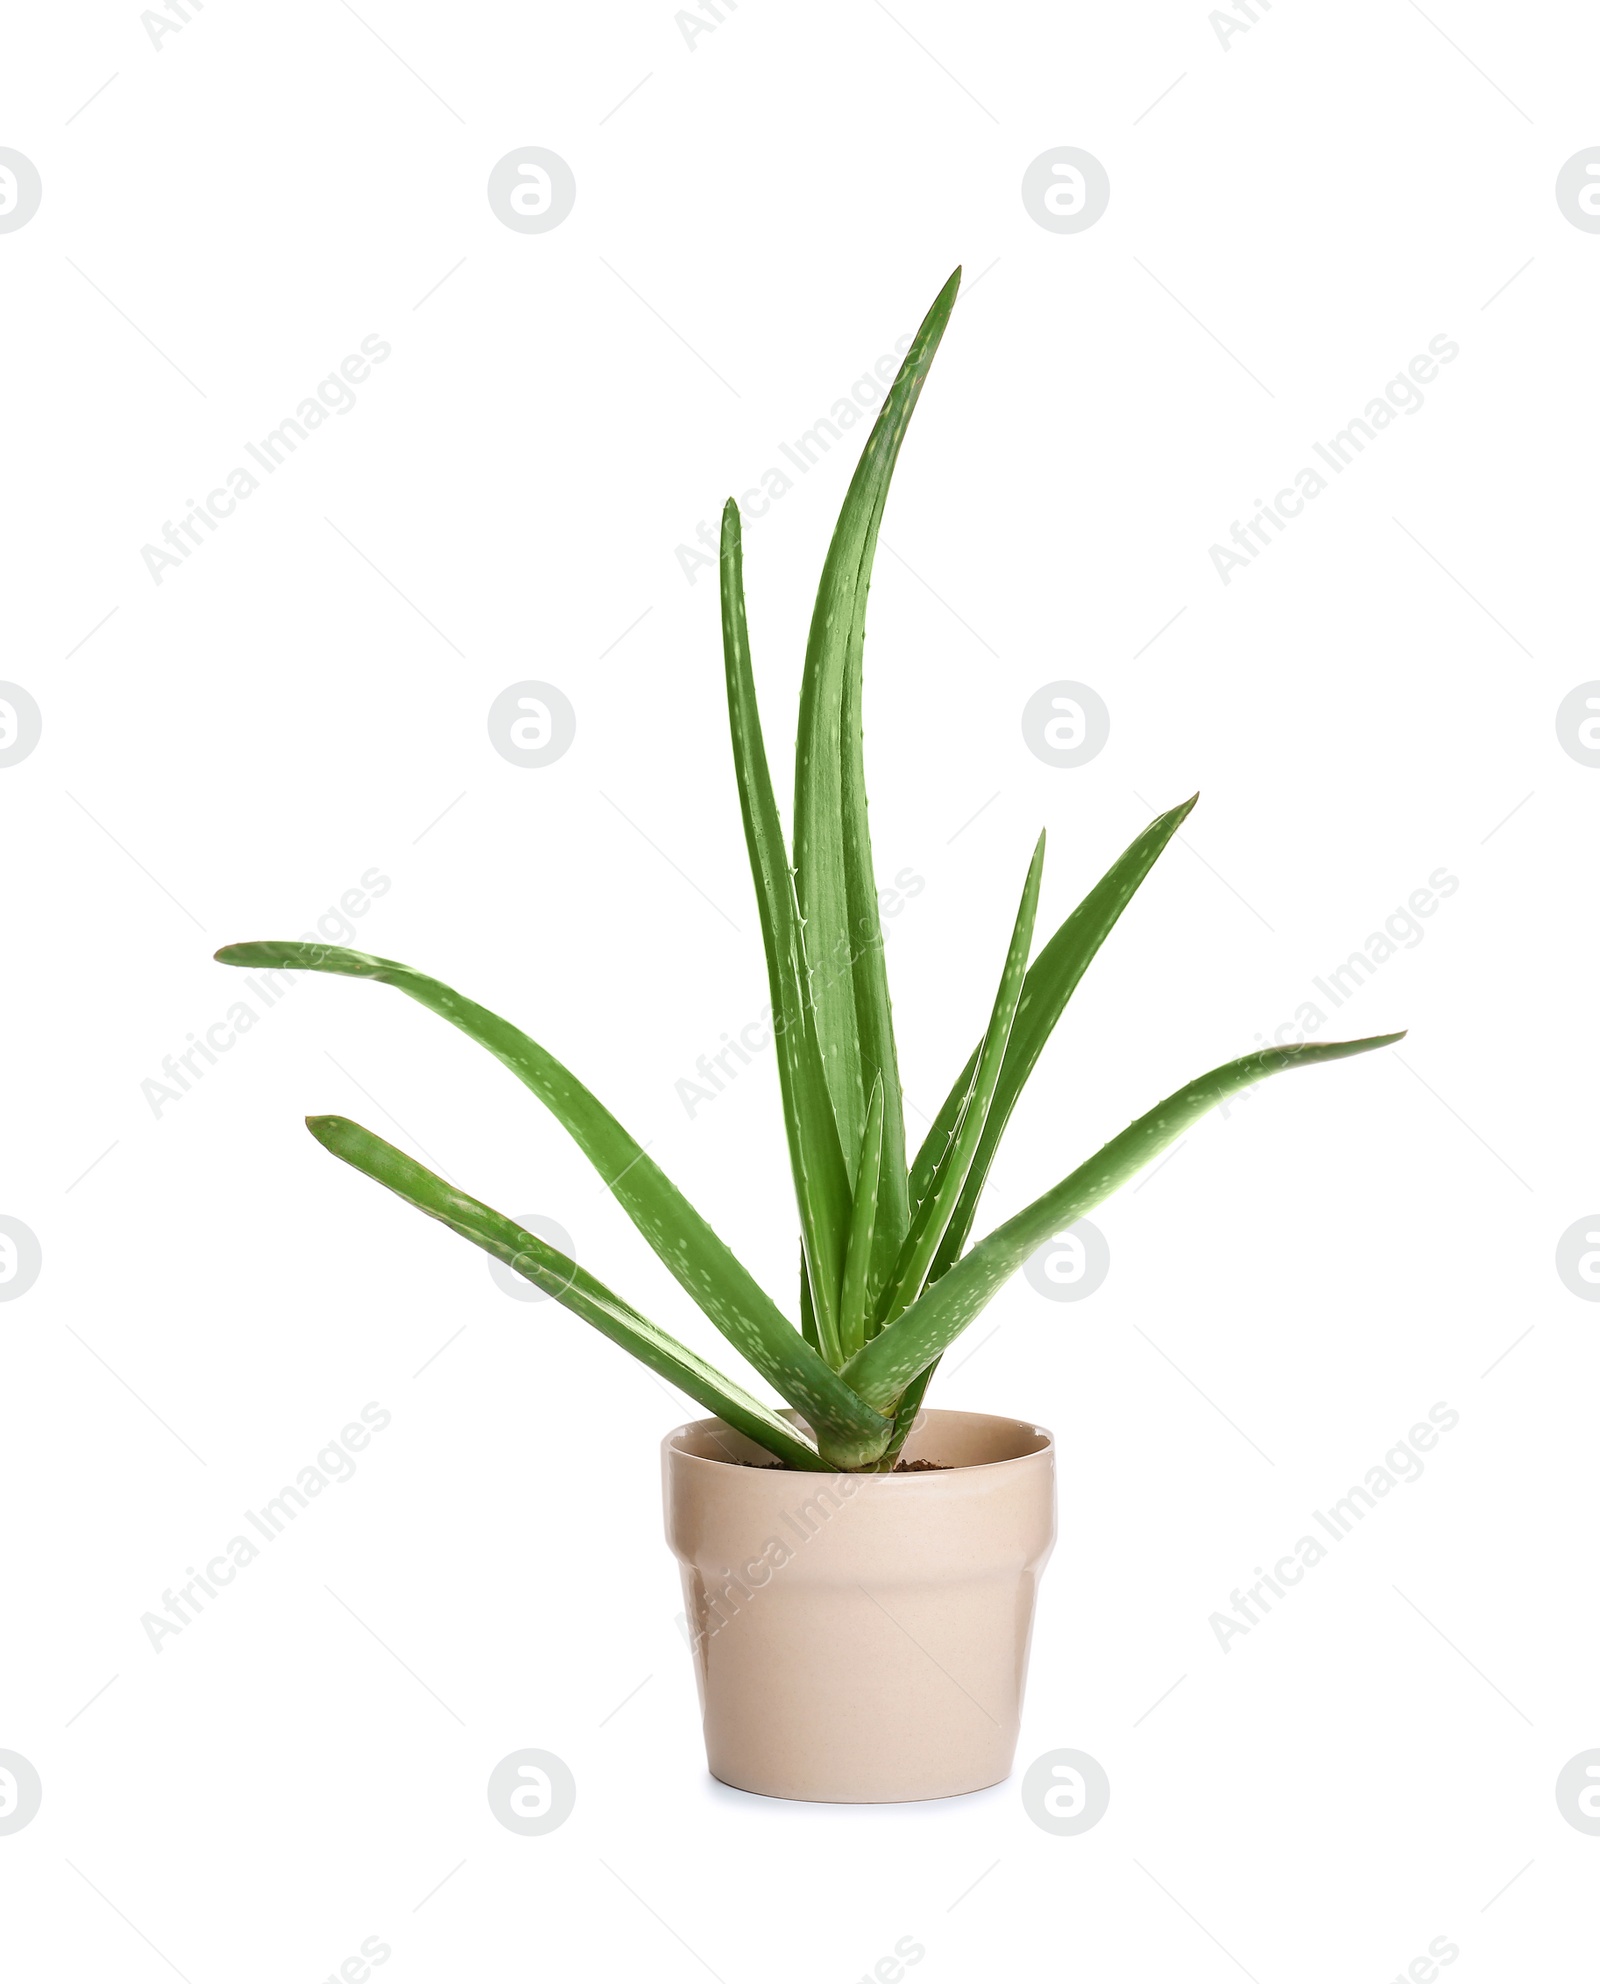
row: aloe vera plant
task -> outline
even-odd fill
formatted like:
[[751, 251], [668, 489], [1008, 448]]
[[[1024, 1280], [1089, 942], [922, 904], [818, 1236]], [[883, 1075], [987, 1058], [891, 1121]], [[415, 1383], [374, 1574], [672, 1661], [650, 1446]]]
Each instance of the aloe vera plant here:
[[721, 621], [734, 766], [765, 951], [782, 1105], [802, 1232], [798, 1328], [596, 1096], [544, 1047], [495, 1014], [409, 966], [351, 950], [299, 942], [243, 942], [218, 951], [218, 961], [249, 968], [304, 968], [391, 984], [486, 1047], [556, 1115], [665, 1265], [702, 1311], [796, 1414], [792, 1423], [651, 1322], [582, 1267], [359, 1125], [338, 1116], [307, 1119], [324, 1148], [507, 1265], [794, 1470], [892, 1469], [938, 1359], [1016, 1269], [1051, 1236], [1091, 1210], [1216, 1103], [1284, 1070], [1367, 1052], [1402, 1035], [1271, 1048], [1215, 1067], [1156, 1105], [1060, 1181], [971, 1247], [967, 1245], [994, 1155], [1016, 1102], [1084, 971], [1195, 802], [1192, 798], [1152, 821], [1029, 963], [1043, 862], [1042, 834], [1028, 870], [989, 1020], [910, 1165], [868, 828], [861, 725], [864, 612], [883, 510], [900, 446], [957, 296], [958, 269], [930, 308], [880, 411], [850, 485], [825, 563], [806, 650], [797, 745], [792, 859], [776, 804], [758, 714], [744, 594], [739, 509], [727, 503], [721, 533]]

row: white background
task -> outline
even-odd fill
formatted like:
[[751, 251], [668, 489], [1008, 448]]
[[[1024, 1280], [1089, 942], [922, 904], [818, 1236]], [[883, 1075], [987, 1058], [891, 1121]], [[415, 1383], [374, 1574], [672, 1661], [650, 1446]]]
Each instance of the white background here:
[[[0, 1844], [7, 1967], [27, 1979], [321, 1980], [377, 1935], [392, 1977], [858, 1978], [911, 1936], [925, 1977], [1389, 1979], [1446, 1936], [1462, 1980], [1578, 1974], [1600, 1844], [1562, 1820], [1555, 1773], [1597, 1742], [1592, 1554], [1596, 1314], [1557, 1279], [1556, 1240], [1595, 1203], [1590, 1057], [1595, 772], [1560, 749], [1555, 708], [1592, 674], [1594, 302], [1600, 243], [1557, 210], [1556, 171], [1592, 143], [1600, 31], [1583, 10], [1395, 1], [1351, 14], [1283, 0], [1223, 47], [1202, 3], [1117, 9], [743, 5], [689, 47], [670, 7], [207, 6], [155, 49], [135, 7], [93, 3], [11, 21], [0, 132], [43, 176], [38, 216], [1, 240], [8, 677], [41, 705], [41, 746], [1, 774], [7, 1067], [0, 1206], [41, 1238], [38, 1285], [0, 1313], [4, 1583], [0, 1741], [40, 1770], [43, 1810]], [[908, 332], [958, 260], [969, 277], [902, 457], [871, 597], [865, 719], [878, 870], [925, 880], [888, 932], [913, 1135], [982, 1027], [1033, 836], [1050, 829], [1040, 931], [1049, 930], [1160, 806], [1204, 796], [1075, 997], [994, 1170], [982, 1231], [1183, 1080], [1256, 1044], [1443, 865], [1461, 886], [1322, 1033], [1411, 1029], [1400, 1049], [1269, 1085], [1100, 1212], [1112, 1270], [1090, 1300], [1053, 1305], [1018, 1277], [949, 1360], [933, 1402], [1037, 1417], [1060, 1437], [1060, 1540], [1043, 1588], [1019, 1761], [1070, 1745], [1106, 1766], [1111, 1811], [1081, 1838], [1042, 1833], [1009, 1785], [921, 1808], [841, 1809], [752, 1800], [707, 1778], [659, 1503], [657, 1443], [683, 1407], [573, 1318], [501, 1295], [478, 1256], [326, 1158], [300, 1126], [308, 1109], [354, 1114], [512, 1213], [557, 1219], [604, 1278], [705, 1351], [730, 1359], [536, 1102], [467, 1041], [384, 988], [309, 978], [159, 1116], [141, 1086], [242, 996], [216, 945], [305, 932], [374, 866], [392, 883], [351, 934], [504, 1010], [585, 1076], [787, 1306], [796, 1232], [770, 1054], [691, 1118], [675, 1089], [767, 996], [725, 733], [715, 585], [674, 555]], [[810, 600], [860, 429], [745, 532], [755, 657], [782, 795]], [[139, 1622], [372, 1400], [393, 1415], [360, 1464], [159, 1654]], [[1261, 1626], [1222, 1651], [1207, 1620], [1441, 1400], [1460, 1425]], [[1226, 587], [1207, 553], [1441, 333], [1461, 347], [1425, 397]], [[140, 553], [372, 333], [393, 351], [336, 417], [158, 587]], [[491, 1766], [524, 1745], [557, 1751], [579, 1782], [574, 1818], [545, 1839], [506, 1832], [483, 1796]], [[512, 767], [488, 745], [490, 700], [525, 677], [558, 684], [578, 713], [574, 748], [546, 770]], [[1112, 711], [1109, 746], [1081, 770], [1051, 769], [1022, 743], [1023, 702], [1060, 677], [1092, 684]], [[553, 233], [511, 232], [484, 197], [494, 161], [532, 143], [571, 162], [578, 203]], [[1106, 163], [1110, 211], [1084, 234], [1046, 232], [1019, 197], [1028, 162], [1069, 143]]]

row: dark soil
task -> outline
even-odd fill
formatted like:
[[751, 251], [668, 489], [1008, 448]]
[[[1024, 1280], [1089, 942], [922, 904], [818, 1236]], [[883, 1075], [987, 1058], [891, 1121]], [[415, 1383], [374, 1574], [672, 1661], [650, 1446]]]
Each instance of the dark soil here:
[[[923, 1459], [911, 1461], [900, 1459], [892, 1472], [899, 1474], [940, 1471], [949, 1471], [945, 1464]], [[787, 1470], [781, 1462], [774, 1459], [766, 1462], [739, 1462], [741, 1466], [764, 1471], [792, 1471], [798, 1474], [803, 1470]]]

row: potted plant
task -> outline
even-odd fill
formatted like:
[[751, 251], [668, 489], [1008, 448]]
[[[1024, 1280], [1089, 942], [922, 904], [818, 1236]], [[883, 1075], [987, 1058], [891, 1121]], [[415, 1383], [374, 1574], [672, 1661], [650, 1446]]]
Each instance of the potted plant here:
[[792, 857], [780, 824], [759, 723], [744, 603], [739, 509], [727, 503], [721, 534], [721, 621], [734, 765], [766, 956], [780, 1088], [803, 1243], [797, 1328], [591, 1090], [536, 1041], [490, 1011], [408, 966], [352, 950], [298, 942], [232, 944], [217, 959], [246, 968], [306, 968], [390, 983], [485, 1046], [557, 1116], [676, 1280], [790, 1410], [774, 1410], [661, 1329], [587, 1270], [358, 1124], [334, 1115], [307, 1119], [323, 1147], [528, 1279], [715, 1415], [675, 1429], [662, 1446], [668, 1538], [681, 1563], [711, 1770], [727, 1783], [776, 1796], [859, 1802], [941, 1797], [994, 1783], [1010, 1772], [1038, 1578], [1055, 1535], [1052, 1437], [1030, 1421], [922, 1408], [938, 1359], [1028, 1256], [1106, 1197], [1213, 1105], [1277, 1072], [1365, 1052], [1402, 1036], [1268, 1048], [1213, 1069], [1159, 1103], [1039, 1197], [969, 1247], [978, 1202], [1007, 1121], [1078, 980], [1194, 801], [1153, 820], [1029, 963], [1045, 840], [1034, 849], [988, 1023], [909, 1163], [867, 818], [860, 721], [864, 608], [885, 499], [905, 431], [956, 298], [958, 269], [924, 319], [867, 440], [827, 555], [807, 646], [799, 717]]

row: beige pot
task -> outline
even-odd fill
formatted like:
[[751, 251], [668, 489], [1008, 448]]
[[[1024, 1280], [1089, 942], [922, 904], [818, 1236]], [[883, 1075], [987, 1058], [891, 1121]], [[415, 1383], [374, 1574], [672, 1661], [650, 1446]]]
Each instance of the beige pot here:
[[682, 1425], [662, 1442], [667, 1539], [680, 1561], [710, 1769], [724, 1783], [769, 1796], [833, 1802], [891, 1802], [945, 1797], [990, 1786], [1009, 1775], [1017, 1739], [1037, 1584], [1055, 1535], [1053, 1439], [1047, 1431], [1026, 1422], [970, 1412], [928, 1411], [906, 1445], [906, 1458], [942, 1462], [945, 1471], [891, 1475], [802, 1473], [769, 1466], [771, 1456], [715, 1418]]

